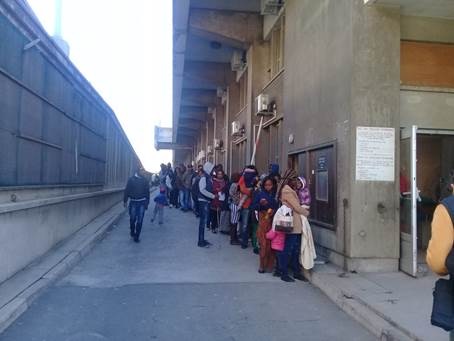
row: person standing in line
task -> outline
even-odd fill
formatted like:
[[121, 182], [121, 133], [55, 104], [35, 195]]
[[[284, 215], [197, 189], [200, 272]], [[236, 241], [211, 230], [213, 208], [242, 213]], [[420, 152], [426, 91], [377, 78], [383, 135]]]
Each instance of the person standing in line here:
[[239, 173], [235, 173], [231, 175], [231, 182], [229, 190], [230, 214], [230, 245], [240, 245], [238, 238], [238, 226], [240, 211], [239, 205], [240, 201], [240, 194], [239, 190], [238, 185], [241, 175]]
[[[249, 225], [251, 229], [251, 242], [253, 249], [254, 254], [259, 254], [259, 246], [257, 237], [257, 233], [259, 222], [258, 209], [251, 206], [250, 209]], [[262, 182], [261, 180], [265, 178], [265, 176], [261, 176], [261, 178], [256, 177], [254, 183], [254, 187], [251, 200], [252, 204], [254, 201], [256, 196], [258, 196], [261, 190], [261, 186]]]
[[206, 162], [203, 167], [203, 172], [198, 182], [198, 199], [199, 211], [200, 217], [199, 224], [198, 247], [208, 247], [211, 245], [205, 238], [204, 233], [207, 223], [210, 210], [210, 205], [211, 201], [218, 198], [217, 194], [213, 194], [213, 181], [211, 176], [214, 167], [212, 163]]
[[291, 169], [288, 169], [282, 178], [278, 193], [279, 198], [282, 204], [285, 205], [291, 209], [293, 214], [293, 231], [286, 234], [284, 250], [280, 255], [279, 262], [281, 277], [282, 280], [286, 282], [292, 282], [295, 280], [288, 275], [288, 266], [291, 265], [294, 278], [303, 281], [307, 281], [302, 272], [299, 261], [299, 257], [301, 248], [302, 227], [302, 220], [300, 215], [309, 216], [309, 211], [300, 204], [296, 191], [298, 184], [298, 176], [295, 170]]
[[267, 239], [267, 233], [271, 230], [274, 213], [278, 207], [278, 203], [274, 196], [276, 196], [277, 184], [274, 178], [268, 175], [262, 182], [261, 190], [254, 198], [251, 208], [258, 211], [259, 219], [259, 224], [257, 232], [257, 236], [260, 247], [259, 250], [260, 260], [258, 273], [263, 273], [267, 271], [272, 273], [274, 266], [275, 255], [271, 247], [271, 241]]
[[141, 167], [139, 167], [133, 176], [128, 181], [124, 193], [124, 206], [126, 209], [129, 200], [130, 229], [130, 235], [136, 243], [140, 242], [140, 235], [145, 212], [148, 208], [150, 197], [150, 192], [149, 183], [145, 176], [145, 170]]
[[175, 168], [175, 176], [176, 198], [177, 208], [183, 209], [184, 205], [184, 191], [185, 189], [183, 179], [184, 174], [187, 168], [183, 165], [181, 165]]
[[169, 205], [168, 204], [168, 203], [166, 195], [166, 191], [165, 187], [161, 186], [160, 191], [160, 192], [154, 199], [155, 205], [151, 222], [152, 224], [156, 218], [157, 214], [158, 216], [158, 220], [160, 225], [164, 224], [163, 223], [164, 216], [164, 207]]
[[307, 183], [306, 179], [302, 176], [298, 178], [297, 191], [298, 196], [301, 205], [306, 206], [306, 209], [310, 210], [311, 201], [311, 197], [310, 190]]
[[[448, 191], [452, 193], [441, 201], [434, 211], [433, 219], [431, 224], [432, 230], [431, 238], [428, 245], [426, 260], [429, 267], [433, 272], [440, 276], [450, 275], [452, 280], [452, 276], [454, 276], [454, 220], [454, 176], [452, 173], [448, 186]], [[450, 340], [454, 341], [454, 331], [450, 331]], [[453, 303], [446, 302], [447, 305]]]
[[199, 189], [198, 189], [200, 177], [202, 176], [203, 172], [203, 166], [199, 165], [197, 169], [197, 171], [194, 175], [192, 179], [191, 195], [193, 203], [193, 212], [198, 219], [200, 215], [199, 210], [198, 197]]
[[210, 214], [211, 231], [214, 233], [217, 233], [217, 229], [219, 228], [221, 219], [221, 212], [226, 210], [228, 195], [228, 184], [225, 180], [224, 176], [224, 172], [221, 170], [217, 170], [216, 176], [213, 179], [213, 192], [217, 197], [211, 201]]
[[183, 175], [183, 192], [182, 209], [183, 211], [187, 211], [192, 209], [191, 200], [191, 194], [192, 180], [194, 176], [194, 173], [192, 164], [188, 164], [185, 172]]
[[240, 194], [240, 199], [239, 206], [241, 210], [240, 215], [241, 222], [240, 224], [241, 246], [244, 250], [248, 247], [249, 233], [248, 225], [249, 221], [250, 213], [249, 207], [252, 201], [252, 195], [255, 182], [256, 178], [258, 174], [256, 167], [252, 165], [245, 168], [241, 177], [238, 183]]

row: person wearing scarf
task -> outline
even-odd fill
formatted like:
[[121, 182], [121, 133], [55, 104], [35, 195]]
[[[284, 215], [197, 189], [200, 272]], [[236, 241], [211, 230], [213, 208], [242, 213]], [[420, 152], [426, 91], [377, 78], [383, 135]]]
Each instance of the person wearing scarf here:
[[222, 170], [217, 170], [216, 175], [213, 179], [213, 192], [216, 196], [214, 200], [212, 200], [210, 210], [210, 215], [211, 229], [213, 233], [216, 233], [220, 223], [221, 210], [225, 210], [227, 204], [228, 188], [228, 184], [225, 180], [224, 176], [226, 176]]
[[252, 165], [245, 168], [241, 177], [238, 183], [240, 194], [240, 201], [239, 205], [241, 210], [240, 216], [241, 216], [240, 232], [241, 238], [241, 246], [244, 250], [248, 247], [248, 243], [249, 235], [248, 225], [250, 214], [249, 206], [251, 205], [252, 199], [251, 200], [254, 187], [258, 173], [256, 167]]
[[272, 176], [267, 176], [262, 180], [261, 189], [254, 198], [254, 200], [251, 206], [252, 209], [258, 211], [259, 220], [258, 223], [257, 237], [260, 247], [259, 249], [260, 261], [258, 273], [270, 272], [273, 270], [275, 257], [274, 252], [271, 248], [271, 241], [266, 238], [268, 231], [272, 228], [272, 224], [274, 213], [278, 208], [278, 203], [275, 198], [277, 185], [275, 180]]
[[298, 195], [296, 191], [298, 184], [298, 175], [294, 169], [288, 169], [282, 178], [278, 191], [278, 197], [282, 204], [292, 209], [293, 215], [293, 231], [286, 235], [284, 250], [280, 255], [279, 262], [281, 279], [286, 282], [293, 282], [294, 280], [288, 273], [288, 267], [291, 266], [294, 278], [303, 281], [307, 281], [307, 280], [302, 273], [300, 264], [299, 263], [299, 256], [301, 248], [302, 222], [300, 215], [308, 216], [309, 212], [307, 209], [301, 206]]

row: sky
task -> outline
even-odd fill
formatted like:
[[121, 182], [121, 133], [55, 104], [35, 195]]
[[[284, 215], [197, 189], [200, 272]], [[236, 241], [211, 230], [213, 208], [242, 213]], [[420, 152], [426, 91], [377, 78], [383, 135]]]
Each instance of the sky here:
[[[154, 147], [154, 125], [171, 127], [172, 118], [172, 0], [62, 0], [62, 21], [61, 34], [70, 46], [70, 59], [115, 112], [137, 154], [148, 171], [158, 171], [162, 162], [171, 162], [171, 151], [156, 151]], [[55, 31], [55, 0], [27, 0], [44, 27], [51, 36]]]

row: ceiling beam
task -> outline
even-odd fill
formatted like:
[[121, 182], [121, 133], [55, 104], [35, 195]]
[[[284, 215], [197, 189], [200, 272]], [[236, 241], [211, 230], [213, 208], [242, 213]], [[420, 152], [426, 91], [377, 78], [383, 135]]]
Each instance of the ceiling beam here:
[[191, 9], [189, 17], [189, 31], [194, 34], [210, 40], [218, 41], [236, 48], [247, 49], [252, 42], [261, 38], [262, 32], [262, 18], [258, 13], [242, 12], [235, 12], [218, 10], [200, 9]]
[[208, 107], [215, 106], [217, 97], [216, 96], [216, 90], [194, 89], [183, 89], [182, 92], [181, 105], [186, 106], [204, 106]]
[[194, 61], [186, 61], [183, 74], [185, 78], [186, 78], [192, 82], [196, 82], [199, 81], [203, 83], [210, 83], [215, 86], [219, 86], [224, 87], [228, 85], [234, 81], [234, 74], [231, 70], [229, 63], [202, 62]]

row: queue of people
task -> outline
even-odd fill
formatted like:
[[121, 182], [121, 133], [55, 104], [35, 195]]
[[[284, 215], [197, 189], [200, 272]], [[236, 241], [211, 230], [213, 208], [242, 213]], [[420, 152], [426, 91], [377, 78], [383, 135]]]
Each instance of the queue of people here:
[[[223, 170], [222, 164], [215, 166], [207, 161], [199, 170], [198, 175], [194, 178], [192, 194], [196, 208], [195, 212], [199, 219], [198, 247], [210, 247], [211, 243], [205, 238], [205, 231], [220, 232], [230, 236], [230, 244], [240, 246], [243, 250], [252, 246], [253, 252], [259, 255], [259, 261], [258, 272], [262, 274], [267, 272], [279, 277], [286, 282], [292, 282], [296, 279], [306, 281], [302, 269], [302, 265], [309, 270], [312, 266], [315, 255], [315, 250], [307, 218], [309, 214], [311, 199], [306, 180], [298, 175], [294, 170], [288, 169], [281, 179], [277, 165], [271, 165], [268, 174], [259, 175], [257, 168], [252, 165], [245, 167], [241, 173], [232, 173], [230, 180]], [[287, 231], [280, 230], [280, 223], [276, 214], [282, 207], [286, 209], [290, 218], [289, 225], [291, 229]], [[288, 273], [290, 268], [292, 276]]]
[[[160, 225], [164, 223], [164, 207], [181, 209], [184, 213], [192, 211], [199, 220], [197, 247], [210, 247], [211, 243], [205, 237], [206, 231], [216, 234], [217, 232], [230, 236], [230, 245], [238, 245], [244, 250], [252, 246], [253, 253], [259, 255], [258, 273], [272, 273], [286, 282], [297, 280], [306, 281], [302, 271], [302, 266], [308, 270], [312, 267], [315, 254], [310, 227], [307, 219], [310, 211], [311, 199], [306, 180], [291, 169], [287, 170], [281, 178], [278, 165], [270, 165], [268, 173], [260, 175], [255, 165], [246, 166], [241, 173], [233, 173], [229, 179], [222, 165], [215, 165], [207, 161], [203, 166], [199, 165], [195, 172], [192, 165], [180, 165], [172, 169], [171, 165], [162, 164], [159, 176], [159, 192], [154, 199], [154, 207], [151, 220], [152, 224], [157, 218]], [[133, 177], [129, 179], [124, 196], [125, 207], [129, 199], [130, 233], [135, 242], [139, 242], [145, 212], [149, 205], [150, 199], [148, 182], [143, 175], [143, 169], [139, 168]]]

